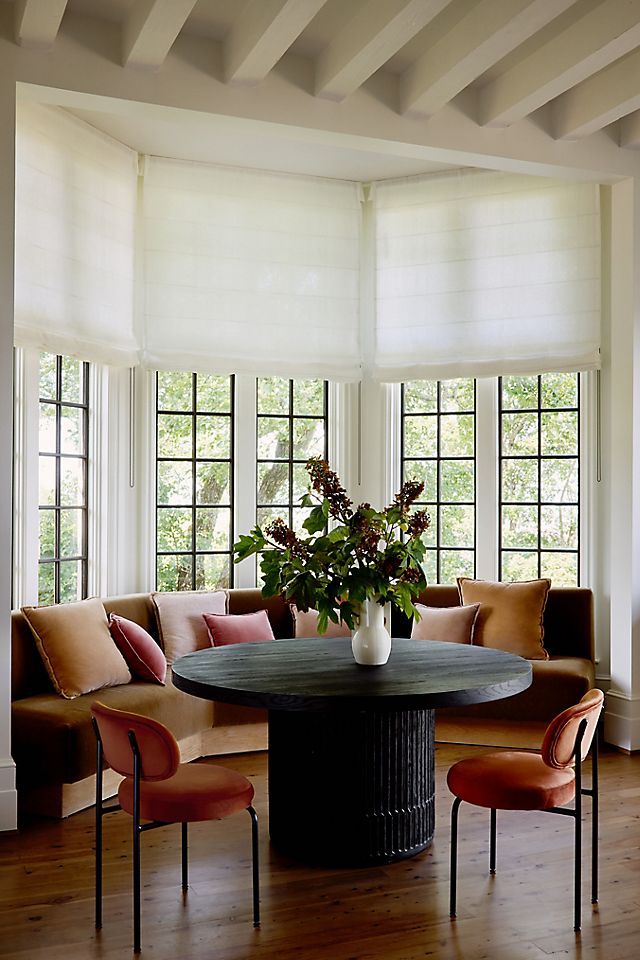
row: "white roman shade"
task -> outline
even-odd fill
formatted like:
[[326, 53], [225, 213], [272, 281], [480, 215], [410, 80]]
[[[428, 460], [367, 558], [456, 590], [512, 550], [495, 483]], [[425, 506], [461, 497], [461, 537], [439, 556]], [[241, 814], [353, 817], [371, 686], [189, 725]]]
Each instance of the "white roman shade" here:
[[360, 375], [359, 322], [359, 189], [351, 183], [151, 158], [146, 163], [144, 182], [145, 308], [145, 364], [152, 368], [173, 368], [335, 379], [350, 379]]
[[16, 210], [15, 343], [101, 362], [128, 365], [138, 361], [138, 346], [134, 331], [134, 245], [136, 210], [137, 154], [81, 121], [59, 109], [34, 103], [19, 103], [17, 125]]
[[375, 185], [377, 305], [373, 373], [380, 380], [484, 376], [564, 370], [585, 370], [599, 366], [600, 324], [600, 227], [598, 186], [593, 184], [560, 182], [493, 171], [474, 170], [450, 172]]

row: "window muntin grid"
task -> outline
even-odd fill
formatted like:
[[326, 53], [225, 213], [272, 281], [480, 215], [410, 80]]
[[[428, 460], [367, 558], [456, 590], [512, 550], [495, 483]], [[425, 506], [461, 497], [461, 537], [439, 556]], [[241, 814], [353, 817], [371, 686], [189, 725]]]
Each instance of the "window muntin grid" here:
[[328, 383], [319, 379], [293, 380], [275, 377], [266, 377], [257, 379], [256, 499], [257, 521], [260, 526], [280, 516], [291, 528], [300, 531], [309, 511], [296, 505], [307, 491], [309, 478], [304, 466], [310, 457], [319, 456], [328, 460]]
[[39, 363], [39, 535], [38, 604], [46, 604], [75, 601], [87, 597], [88, 565], [88, 512], [89, 364], [66, 356], [41, 353]]
[[233, 586], [232, 544], [234, 537], [234, 377], [170, 371], [156, 373], [156, 587], [161, 590], [202, 590]]
[[500, 492], [499, 551], [500, 580], [521, 580], [549, 577], [555, 586], [576, 586], [580, 577], [580, 382], [577, 373], [551, 373], [538, 376], [502, 377], [499, 381], [499, 488]]
[[428, 509], [432, 521], [425, 537], [427, 548], [424, 565], [428, 583], [452, 583], [457, 576], [475, 576], [475, 530], [476, 492], [475, 443], [476, 427], [475, 416], [476, 402], [474, 379], [443, 381], [411, 381], [401, 385], [401, 482], [411, 479], [422, 481], [425, 486], [421, 501], [415, 506]]

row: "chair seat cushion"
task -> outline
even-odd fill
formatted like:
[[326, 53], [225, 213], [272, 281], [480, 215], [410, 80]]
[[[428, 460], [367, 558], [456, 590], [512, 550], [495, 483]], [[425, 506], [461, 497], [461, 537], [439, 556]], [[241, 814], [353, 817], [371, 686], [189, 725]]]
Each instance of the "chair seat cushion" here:
[[515, 751], [503, 751], [458, 761], [449, 771], [446, 781], [452, 793], [463, 800], [478, 806], [506, 810], [542, 810], [567, 804], [573, 799], [575, 791], [575, 776], [573, 768], [560, 770], [547, 767], [540, 755]]
[[[223, 818], [248, 807], [253, 799], [254, 789], [249, 780], [235, 771], [221, 766], [205, 764], [181, 764], [175, 774], [166, 780], [141, 782], [140, 797], [140, 814], [142, 820], [154, 820], [169, 823], [203, 821]], [[133, 814], [133, 779], [125, 778], [120, 785], [118, 795], [120, 805], [128, 814]]]

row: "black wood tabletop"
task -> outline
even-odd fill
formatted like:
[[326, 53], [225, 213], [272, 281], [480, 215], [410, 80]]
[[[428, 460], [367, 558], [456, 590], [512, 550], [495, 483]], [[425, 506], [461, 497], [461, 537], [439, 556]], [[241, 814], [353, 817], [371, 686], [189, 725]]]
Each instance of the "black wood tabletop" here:
[[350, 637], [283, 640], [274, 642], [239, 644], [203, 650], [183, 656], [172, 667], [173, 684], [183, 691], [201, 698], [276, 710], [316, 711], [367, 709], [389, 710], [464, 705], [508, 697], [526, 689], [531, 683], [531, 666], [525, 659], [501, 651], [463, 644], [393, 638], [391, 655], [386, 665], [374, 667], [358, 666], [353, 659]]

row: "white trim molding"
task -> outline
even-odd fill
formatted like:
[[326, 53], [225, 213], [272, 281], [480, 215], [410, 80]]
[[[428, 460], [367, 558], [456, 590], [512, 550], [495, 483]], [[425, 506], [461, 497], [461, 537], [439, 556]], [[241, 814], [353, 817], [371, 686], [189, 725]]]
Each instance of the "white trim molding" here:
[[606, 741], [628, 752], [640, 750], [640, 697], [630, 697], [616, 691], [609, 690], [606, 695], [604, 736]]
[[0, 831], [14, 830], [17, 826], [17, 793], [15, 785], [15, 764], [11, 757], [0, 758]]

